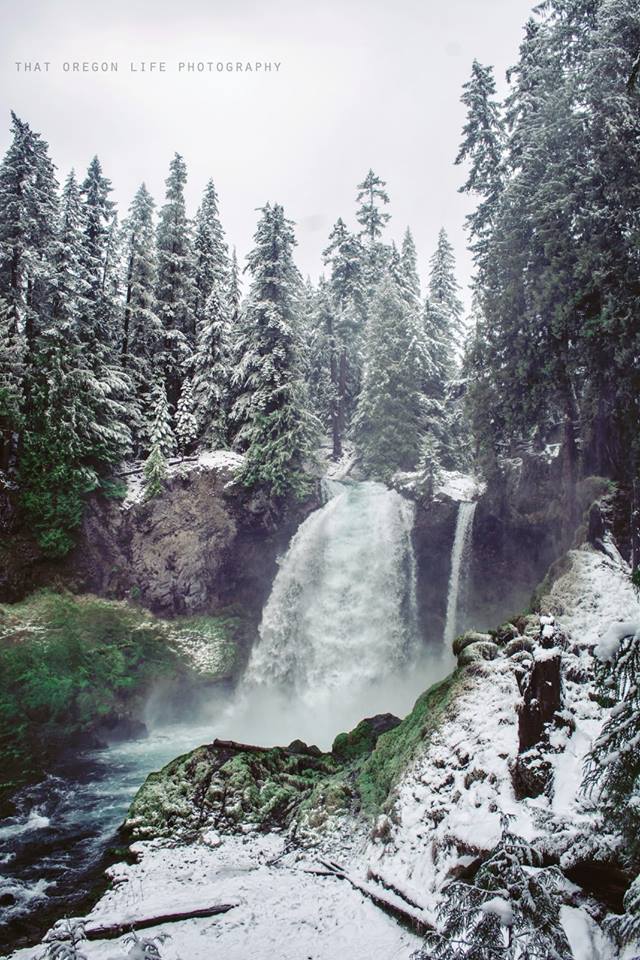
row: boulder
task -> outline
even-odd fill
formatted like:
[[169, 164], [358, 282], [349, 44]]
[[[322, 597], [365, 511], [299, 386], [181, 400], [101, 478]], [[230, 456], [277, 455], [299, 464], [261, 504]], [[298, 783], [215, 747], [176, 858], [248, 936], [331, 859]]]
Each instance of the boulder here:
[[457, 656], [467, 647], [472, 644], [482, 642], [492, 642], [492, 638], [490, 634], [482, 633], [474, 631], [467, 631], [467, 632], [459, 636], [454, 639], [452, 647], [454, 655]]
[[488, 641], [481, 641], [479, 642], [473, 642], [464, 648], [458, 656], [458, 666], [463, 667], [481, 661], [488, 661], [496, 659], [499, 654], [499, 648], [495, 643]]

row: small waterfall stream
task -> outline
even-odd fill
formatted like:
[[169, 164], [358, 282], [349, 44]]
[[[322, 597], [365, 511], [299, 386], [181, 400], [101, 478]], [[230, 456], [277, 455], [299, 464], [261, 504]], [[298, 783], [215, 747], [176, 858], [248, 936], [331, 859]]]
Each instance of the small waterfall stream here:
[[451, 570], [449, 579], [444, 640], [447, 650], [455, 638], [459, 619], [460, 596], [469, 567], [471, 550], [473, 522], [476, 506], [476, 502], [460, 502], [451, 557]]

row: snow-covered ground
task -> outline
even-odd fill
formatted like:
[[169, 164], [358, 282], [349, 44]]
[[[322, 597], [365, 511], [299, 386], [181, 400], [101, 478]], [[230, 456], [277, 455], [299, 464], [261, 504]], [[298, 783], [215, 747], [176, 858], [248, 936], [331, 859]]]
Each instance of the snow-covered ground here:
[[[478, 856], [493, 848], [501, 835], [500, 812], [511, 815], [510, 830], [558, 856], [565, 867], [578, 858], [582, 849], [617, 842], [603, 831], [592, 803], [580, 793], [583, 759], [605, 716], [589, 695], [592, 686], [585, 678], [595, 646], [615, 621], [635, 621], [640, 614], [637, 596], [629, 581], [629, 570], [619, 558], [586, 547], [569, 553], [565, 569], [544, 600], [539, 630], [547, 645], [569, 646], [562, 654], [567, 725], [553, 733], [554, 796], [517, 801], [509, 770], [518, 750], [517, 707], [520, 697], [512, 658], [474, 664], [437, 727], [397, 783], [387, 809], [372, 831], [366, 823], [334, 814], [317, 831], [302, 829], [302, 845], [290, 845], [283, 834], [227, 836], [205, 831], [199, 842], [183, 847], [156, 841], [137, 845], [140, 863], [112, 868], [113, 886], [88, 917], [89, 926], [226, 903], [234, 905], [226, 914], [155, 927], [145, 935], [170, 934], [161, 951], [166, 960], [203, 960], [222, 955], [228, 960], [333, 960], [341, 956], [366, 960], [408, 959], [421, 942], [378, 908], [362, 891], [372, 892], [424, 920], [433, 920], [444, 883], [454, 878]], [[621, 955], [606, 938], [578, 892], [567, 883], [568, 904], [562, 907], [562, 920], [576, 960], [627, 960], [637, 953], [631, 947]], [[88, 943], [85, 952], [89, 960], [117, 960], [127, 954], [123, 940]], [[317, 875], [326, 859], [339, 863], [350, 879]], [[35, 950], [14, 953], [15, 960], [34, 957]], [[535, 656], [549, 657], [549, 650], [538, 647]]]
[[[446, 498], [458, 502], [470, 502], [476, 500], [485, 492], [486, 484], [475, 476], [457, 471], [452, 471], [440, 469], [436, 481], [434, 495], [436, 499]], [[423, 476], [418, 472], [397, 472], [393, 478], [393, 485], [399, 492], [412, 496], [419, 492], [424, 481]]]
[[[185, 473], [191, 473], [206, 470], [227, 470], [234, 471], [242, 465], [244, 459], [242, 455], [229, 450], [210, 450], [200, 452], [197, 457], [171, 459], [167, 464], [167, 478], [171, 479]], [[127, 509], [144, 500], [144, 485], [143, 462], [126, 464], [122, 476], [127, 488], [126, 496], [122, 501], [122, 508]]]

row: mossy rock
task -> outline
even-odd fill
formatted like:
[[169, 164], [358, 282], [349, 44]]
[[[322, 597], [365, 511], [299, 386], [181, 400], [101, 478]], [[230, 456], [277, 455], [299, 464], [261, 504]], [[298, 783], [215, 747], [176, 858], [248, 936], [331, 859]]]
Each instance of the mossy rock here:
[[332, 754], [339, 760], [343, 762], [353, 760], [370, 754], [374, 748], [380, 736], [398, 726], [402, 722], [399, 718], [391, 714], [381, 714], [371, 718], [363, 719], [352, 732], [338, 734], [332, 745]]
[[468, 646], [475, 643], [484, 642], [491, 642], [492, 639], [491, 635], [474, 631], [467, 631], [467, 632], [459, 636], [454, 639], [452, 647], [454, 655], [457, 656]]
[[496, 659], [499, 654], [499, 647], [495, 643], [488, 641], [480, 641], [478, 642], [473, 642], [464, 648], [458, 656], [458, 666], [463, 667], [482, 661], [490, 661]]
[[329, 754], [304, 753], [279, 747], [268, 749], [216, 740], [174, 760], [162, 770], [149, 776], [133, 800], [125, 826], [131, 840], [158, 837], [192, 837], [213, 824], [231, 831], [249, 826], [264, 830], [284, 828], [289, 824], [301, 803], [308, 797], [321, 780], [331, 777], [338, 768], [335, 759]]
[[397, 727], [380, 736], [373, 751], [358, 767], [355, 781], [363, 811], [376, 816], [384, 807], [394, 785], [420, 748], [426, 743], [442, 721], [446, 711], [464, 680], [464, 675], [457, 671], [445, 679], [435, 684], [419, 697], [410, 713]]
[[497, 629], [493, 635], [496, 643], [501, 644], [507, 644], [511, 641], [519, 637], [520, 633], [517, 627], [512, 622], [506, 622], [497, 628]]
[[503, 651], [506, 657], [511, 657], [515, 654], [524, 651], [530, 652], [532, 653], [536, 646], [533, 640], [530, 636], [518, 636], [508, 642]]

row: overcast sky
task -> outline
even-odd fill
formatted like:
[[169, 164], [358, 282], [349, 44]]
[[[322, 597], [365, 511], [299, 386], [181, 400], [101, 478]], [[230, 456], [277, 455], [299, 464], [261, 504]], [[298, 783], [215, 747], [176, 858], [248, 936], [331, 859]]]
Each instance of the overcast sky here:
[[[392, 219], [387, 234], [399, 241], [408, 224], [415, 235], [423, 278], [441, 225], [445, 226], [456, 249], [460, 282], [467, 284], [471, 268], [462, 227], [470, 202], [457, 192], [463, 173], [453, 165], [465, 116], [459, 97], [474, 58], [493, 65], [503, 91], [505, 69], [515, 61], [531, 0], [226, 0], [21, 0], [0, 0], [2, 31], [0, 39], [0, 148], [4, 154], [9, 141], [9, 112], [12, 108], [48, 140], [61, 181], [73, 165], [82, 174], [93, 154], [98, 153], [122, 214], [143, 179], [159, 204], [170, 159], [176, 150], [185, 156], [189, 173], [187, 201], [193, 215], [206, 180], [212, 176], [219, 194], [222, 220], [229, 239], [243, 259], [251, 245], [258, 207], [267, 201], [279, 201], [297, 225], [297, 261], [303, 273], [317, 278], [328, 233], [339, 215], [354, 226], [355, 187], [371, 167], [387, 181]], [[179, 61], [281, 63], [278, 72], [177, 73]], [[64, 73], [63, 62], [118, 61], [118, 73]], [[166, 73], [131, 73], [129, 64], [165, 60]], [[17, 72], [16, 61], [50, 61], [49, 73]]]

